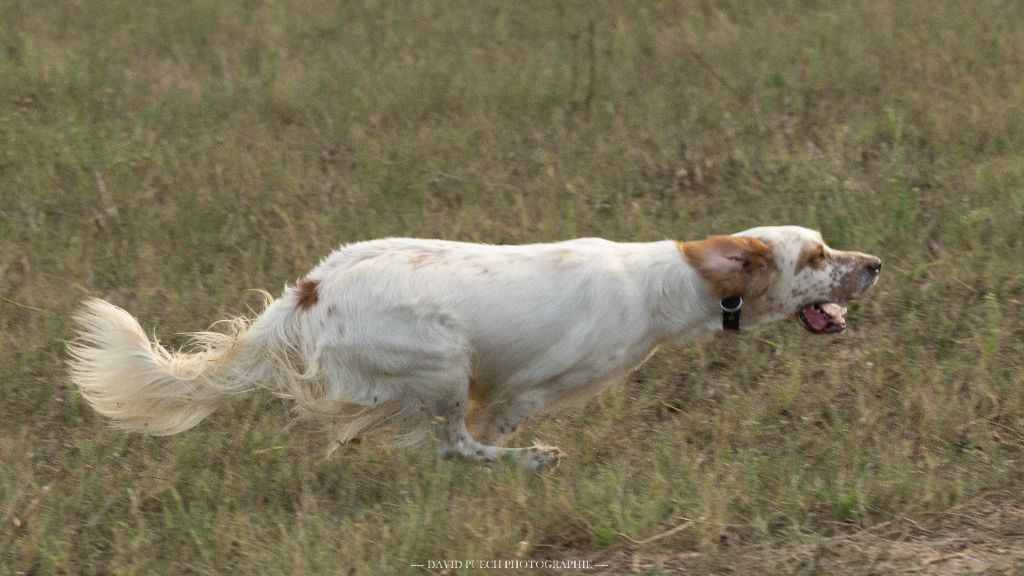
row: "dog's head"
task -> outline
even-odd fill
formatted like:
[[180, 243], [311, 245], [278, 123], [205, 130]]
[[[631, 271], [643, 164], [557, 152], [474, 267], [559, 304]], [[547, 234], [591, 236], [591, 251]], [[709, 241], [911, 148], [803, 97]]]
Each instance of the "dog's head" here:
[[714, 236], [705, 240], [681, 243], [680, 247], [687, 261], [694, 267], [709, 286], [713, 297], [723, 299], [739, 296], [743, 298], [742, 317], [744, 326], [757, 325], [793, 317], [809, 331], [817, 334], [842, 332], [846, 326], [846, 309], [843, 304], [864, 294], [875, 282], [881, 269], [881, 259], [858, 252], [834, 250], [828, 247], [818, 232], [797, 226], [757, 227], [731, 236]]

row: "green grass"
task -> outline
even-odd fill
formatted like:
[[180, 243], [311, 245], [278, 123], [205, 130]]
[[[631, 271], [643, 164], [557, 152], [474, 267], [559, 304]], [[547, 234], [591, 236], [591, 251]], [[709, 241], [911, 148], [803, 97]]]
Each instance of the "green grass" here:
[[[696, 518], [693, 526], [649, 545], [656, 551], [716, 554], [723, 538], [754, 545], [797, 540], [947, 509], [986, 491], [1024, 489], [1024, 15], [1016, 2], [824, 2], [216, 2], [2, 2], [0, 17], [0, 573], [416, 573], [409, 565], [431, 559], [590, 558]], [[542, 418], [516, 438], [556, 443], [570, 454], [552, 473], [534, 475], [503, 465], [490, 469], [434, 459], [432, 449], [390, 450], [370, 444], [324, 459], [325, 436], [310, 427], [286, 431], [287, 405], [266, 395], [238, 398], [195, 430], [166, 439], [112, 433], [71, 388], [62, 367], [71, 311], [89, 294], [112, 300], [168, 342], [257, 303], [251, 287], [280, 291], [340, 243], [396, 234], [513, 244], [593, 235], [619, 240], [691, 239], [776, 222], [818, 227], [833, 246], [880, 254], [887, 264], [876, 290], [851, 311], [852, 330], [838, 338], [813, 338], [792, 325], [665, 348], [627, 382], [574, 411]]]

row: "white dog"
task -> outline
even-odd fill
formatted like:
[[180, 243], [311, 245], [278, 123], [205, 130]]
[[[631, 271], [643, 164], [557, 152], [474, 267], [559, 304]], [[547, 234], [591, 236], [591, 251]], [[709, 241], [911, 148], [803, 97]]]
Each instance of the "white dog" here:
[[336, 423], [339, 443], [373, 432], [388, 432], [392, 440], [413, 443], [432, 433], [443, 452], [486, 463], [505, 456], [534, 469], [557, 461], [561, 452], [552, 446], [500, 447], [531, 415], [589, 397], [623, 378], [665, 342], [730, 328], [750, 327], [793, 316], [813, 333], [842, 332], [847, 312], [840, 303], [863, 295], [875, 282], [882, 264], [876, 256], [828, 249], [817, 232], [799, 227], [760, 227], [734, 235], [687, 242], [618, 243], [599, 239], [582, 239], [550, 244], [495, 246], [434, 240], [388, 239], [356, 243], [339, 248], [251, 322], [236, 318], [229, 333], [195, 333], [190, 351], [173, 353], [149, 339], [130, 314], [104, 301], [92, 299], [77, 317], [80, 335], [70, 346], [72, 379], [92, 406], [120, 429], [164, 436], [192, 428], [231, 395], [262, 388], [295, 400], [301, 411]]

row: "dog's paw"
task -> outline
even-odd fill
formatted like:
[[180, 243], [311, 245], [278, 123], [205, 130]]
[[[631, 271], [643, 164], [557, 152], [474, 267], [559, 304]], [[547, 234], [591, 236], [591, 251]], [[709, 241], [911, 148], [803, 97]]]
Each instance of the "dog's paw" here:
[[526, 457], [525, 462], [528, 468], [536, 471], [544, 469], [557, 467], [561, 459], [565, 454], [562, 450], [557, 447], [546, 445], [535, 441], [534, 445], [526, 449]]

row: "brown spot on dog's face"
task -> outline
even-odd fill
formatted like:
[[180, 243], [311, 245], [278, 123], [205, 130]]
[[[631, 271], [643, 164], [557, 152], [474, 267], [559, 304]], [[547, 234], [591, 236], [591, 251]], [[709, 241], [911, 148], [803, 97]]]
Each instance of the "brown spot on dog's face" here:
[[296, 288], [297, 305], [299, 309], [306, 311], [319, 302], [319, 295], [317, 290], [318, 286], [318, 282], [307, 278], [298, 281]]
[[752, 298], [764, 293], [772, 283], [777, 271], [777, 267], [774, 261], [772, 247], [760, 239], [741, 236], [713, 236], [703, 240], [678, 243], [679, 249], [687, 261], [711, 286], [714, 296], [720, 298], [739, 296], [746, 298]]
[[806, 242], [801, 249], [797, 262], [794, 274], [799, 275], [804, 268], [809, 268], [819, 270], [826, 266], [828, 258], [824, 244], [817, 242]]

